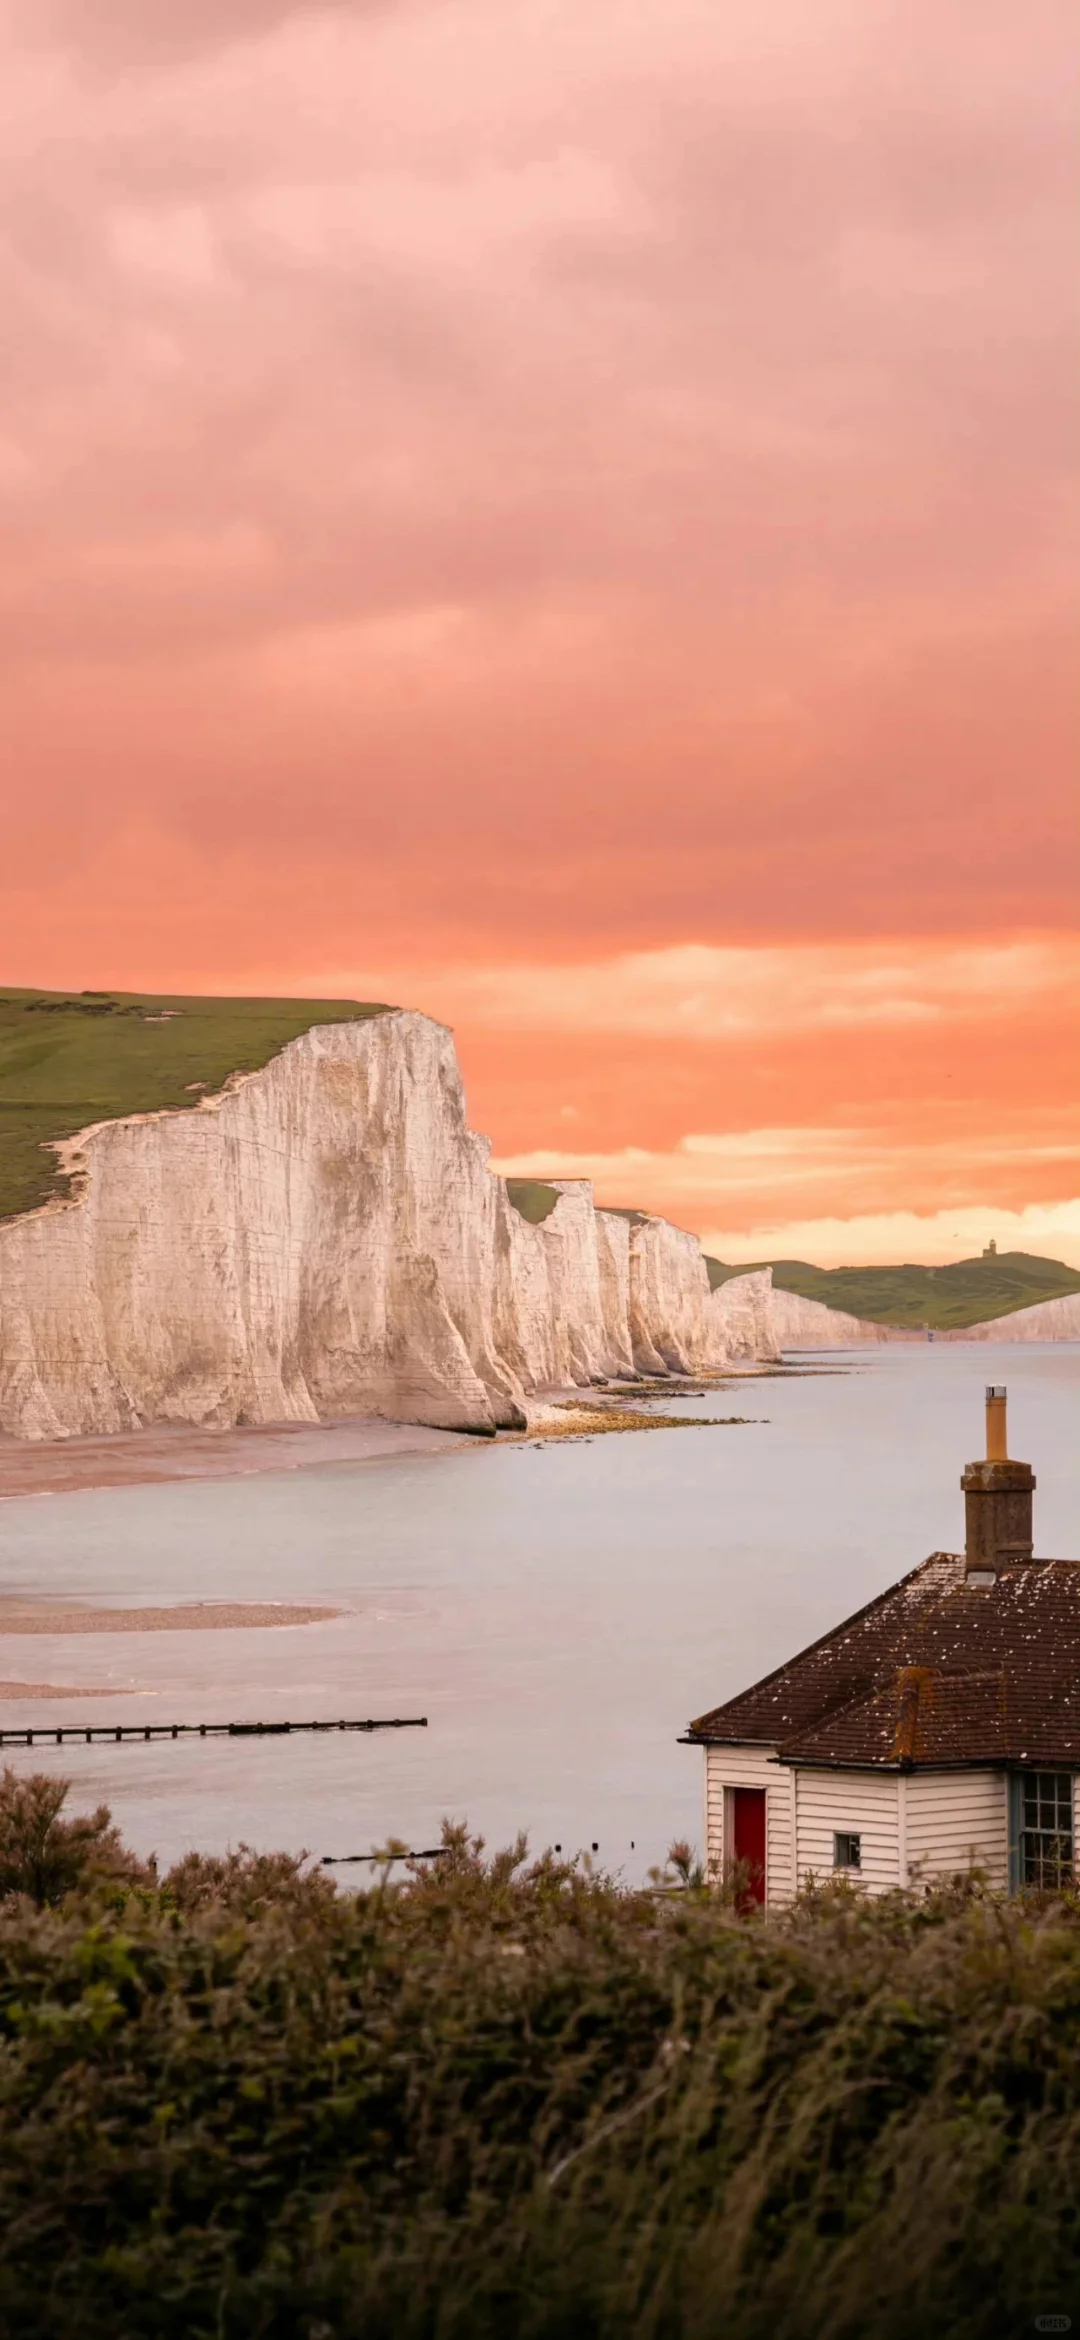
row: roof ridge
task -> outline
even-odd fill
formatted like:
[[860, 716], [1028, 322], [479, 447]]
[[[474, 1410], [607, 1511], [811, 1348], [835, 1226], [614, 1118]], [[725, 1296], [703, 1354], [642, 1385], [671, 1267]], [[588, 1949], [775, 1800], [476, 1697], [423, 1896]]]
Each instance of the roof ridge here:
[[689, 1723], [689, 1732], [692, 1736], [712, 1718], [750, 1695], [764, 1690], [777, 1681], [796, 1663], [834, 1642], [841, 1634], [861, 1623], [913, 1582], [936, 1561], [953, 1560], [960, 1566], [964, 1563], [962, 1555], [935, 1550], [908, 1572], [838, 1624], [829, 1629], [740, 1692]]

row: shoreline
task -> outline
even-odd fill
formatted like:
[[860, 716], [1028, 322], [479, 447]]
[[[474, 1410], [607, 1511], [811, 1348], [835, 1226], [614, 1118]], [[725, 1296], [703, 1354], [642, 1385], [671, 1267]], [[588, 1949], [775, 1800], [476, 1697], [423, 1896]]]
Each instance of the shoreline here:
[[[823, 1363], [778, 1360], [738, 1360], [718, 1371], [582, 1386], [562, 1385], [534, 1393], [528, 1403], [529, 1425], [488, 1435], [364, 1416], [317, 1422], [286, 1421], [225, 1427], [187, 1424], [152, 1424], [142, 1429], [39, 1441], [0, 1436], [0, 1501], [191, 1480], [200, 1481], [352, 1465], [523, 1442], [552, 1435], [551, 1420], [598, 1399], [630, 1409], [655, 1407], [657, 1400], [711, 1394], [724, 1387], [784, 1375], [851, 1369]], [[649, 1429], [690, 1426], [683, 1417], [667, 1422], [646, 1410], [639, 1420], [577, 1426], [555, 1432], [562, 1437], [595, 1435], [599, 1429]]]
[[[107, 1607], [56, 1597], [0, 1593], [0, 1648], [17, 1637], [42, 1636], [55, 1640], [89, 1636], [184, 1632], [293, 1629], [336, 1621], [352, 1613], [336, 1606], [284, 1602], [198, 1601], [181, 1604]], [[151, 1685], [128, 1684], [82, 1685], [76, 1683], [28, 1682], [0, 1678], [0, 1704], [160, 1695]]]
[[[188, 1480], [211, 1480], [453, 1452], [525, 1440], [538, 1434], [532, 1427], [498, 1432], [495, 1437], [368, 1417], [345, 1417], [335, 1421], [312, 1423], [283, 1422], [222, 1428], [183, 1424], [151, 1425], [144, 1429], [55, 1440], [26, 1441], [0, 1436], [0, 1500]], [[673, 1376], [670, 1384], [611, 1385], [630, 1405], [666, 1394], [675, 1398], [701, 1386], [701, 1376]], [[560, 1405], [589, 1402], [591, 1390], [569, 1386], [536, 1393], [535, 1404], [538, 1420]], [[741, 1365], [714, 1378], [718, 1381], [756, 1378], [754, 1366]], [[645, 1419], [640, 1428], [662, 1426]]]
[[463, 1433], [367, 1418], [320, 1423], [275, 1423], [216, 1429], [198, 1425], [156, 1425], [140, 1430], [40, 1442], [0, 1437], [0, 1502], [25, 1497], [188, 1480], [211, 1480], [451, 1451], [473, 1442]]
[[111, 1686], [81, 1687], [77, 1685], [64, 1685], [20, 1682], [8, 1679], [0, 1679], [0, 1702], [21, 1704], [35, 1701], [114, 1697], [116, 1693]]
[[0, 1594], [0, 1638], [19, 1636], [47, 1636], [282, 1628], [332, 1622], [348, 1612], [328, 1605], [275, 1602], [198, 1601], [182, 1604], [109, 1607], [65, 1600]]

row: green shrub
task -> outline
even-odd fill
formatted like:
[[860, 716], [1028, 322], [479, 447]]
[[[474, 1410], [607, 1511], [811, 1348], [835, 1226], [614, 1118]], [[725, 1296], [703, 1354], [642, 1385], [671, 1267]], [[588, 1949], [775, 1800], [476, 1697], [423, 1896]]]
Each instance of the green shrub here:
[[123, 1845], [106, 1806], [99, 1807], [93, 1814], [66, 1820], [60, 1817], [68, 1792], [68, 1783], [41, 1773], [23, 1779], [9, 1767], [0, 1774], [0, 1897], [27, 1896], [39, 1909], [59, 1903], [73, 1891], [107, 1879], [124, 1883], [153, 1878], [154, 1871], [138, 1862]]
[[370, 1889], [348, 1898], [289, 1860], [183, 1864], [159, 1887], [85, 1884], [57, 1910], [11, 1901], [0, 1936], [0, 2315], [19, 2335], [99, 2340], [544, 2340], [767, 2340], [998, 2340], [1044, 2314], [1078, 2314], [1080, 1924], [1074, 1903], [1002, 1904], [968, 1885], [922, 1898], [821, 1891], [780, 1917], [745, 1919], [699, 1884], [682, 1847], [683, 1891], [631, 1892], [549, 1857], [528, 1865], [522, 1843], [494, 1860], [452, 1828], [443, 1858], [422, 1873], [380, 1871]]

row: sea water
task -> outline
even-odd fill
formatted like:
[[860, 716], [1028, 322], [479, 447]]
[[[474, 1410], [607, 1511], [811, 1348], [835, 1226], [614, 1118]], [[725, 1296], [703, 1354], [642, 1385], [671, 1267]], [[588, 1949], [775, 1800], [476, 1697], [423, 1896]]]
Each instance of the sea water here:
[[3, 1678], [110, 1689], [108, 1699], [0, 1704], [0, 1725], [427, 1715], [426, 1730], [262, 1741], [186, 1740], [9, 1752], [17, 1768], [59, 1770], [72, 1779], [74, 1805], [107, 1800], [130, 1843], [169, 1862], [191, 1846], [217, 1851], [240, 1842], [327, 1854], [364, 1853], [393, 1836], [420, 1850], [437, 1843], [443, 1814], [463, 1819], [494, 1848], [527, 1829], [531, 1846], [595, 1851], [597, 1865], [640, 1879], [679, 1836], [701, 1843], [702, 1755], [677, 1743], [690, 1720], [752, 1682], [890, 1584], [933, 1549], [962, 1547], [961, 1468], [983, 1449], [983, 1384], [1008, 1383], [1010, 1449], [1036, 1468], [1036, 1551], [1080, 1556], [1080, 1346], [905, 1345], [797, 1361], [809, 1371], [735, 1381], [701, 1399], [664, 1400], [665, 1411], [752, 1416], [746, 1427], [684, 1428], [542, 1444], [463, 1442], [449, 1451], [291, 1472], [20, 1498], [0, 1504], [0, 1592], [124, 1606], [205, 1600], [327, 1603], [346, 1614], [310, 1627], [5, 1639], [0, 1650]]

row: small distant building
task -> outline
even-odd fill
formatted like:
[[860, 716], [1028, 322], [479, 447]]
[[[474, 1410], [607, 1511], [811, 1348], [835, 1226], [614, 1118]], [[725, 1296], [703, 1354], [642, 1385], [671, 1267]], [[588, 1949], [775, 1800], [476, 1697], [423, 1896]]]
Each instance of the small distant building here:
[[1072, 1880], [1080, 1771], [1080, 1562], [1033, 1556], [1033, 1471], [1007, 1456], [1005, 1388], [986, 1390], [987, 1455], [965, 1469], [966, 1552], [933, 1554], [897, 1584], [763, 1680], [690, 1724], [686, 1742], [705, 1749], [707, 1862], [714, 1875], [740, 1863], [752, 1899], [781, 1904], [810, 1879], [843, 1872], [873, 1893], [980, 1866], [998, 1888], [1056, 1887]]
[[996, 1257], [997, 1253], [996, 1239], [991, 1238], [982, 1253], [982, 1258], [991, 1258]]

